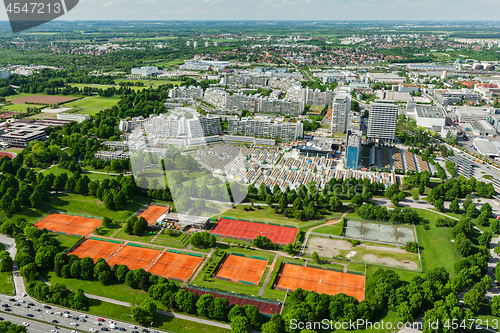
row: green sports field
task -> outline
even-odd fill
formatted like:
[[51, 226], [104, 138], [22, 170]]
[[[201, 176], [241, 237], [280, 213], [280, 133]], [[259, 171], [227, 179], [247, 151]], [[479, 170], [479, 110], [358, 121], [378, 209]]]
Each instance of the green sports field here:
[[69, 108], [73, 108], [72, 112], [77, 113], [82, 113], [90, 115], [94, 115], [106, 108], [109, 108], [117, 104], [120, 98], [116, 96], [110, 97], [105, 97], [95, 96], [93, 97], [88, 97], [75, 102], [64, 104], [64, 107]]
[[27, 109], [29, 107], [34, 108], [32, 107], [39, 109], [45, 107], [40, 105], [22, 104], [7, 104], [9, 105], [4, 105], [0, 107], [0, 111], [14, 111], [25, 112]]

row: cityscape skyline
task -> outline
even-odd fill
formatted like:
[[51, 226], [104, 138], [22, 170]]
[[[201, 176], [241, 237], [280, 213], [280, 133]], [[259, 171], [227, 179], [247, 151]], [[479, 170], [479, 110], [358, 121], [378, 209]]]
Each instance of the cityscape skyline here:
[[[452, 20], [481, 21], [498, 20], [495, 14], [500, 8], [500, 2], [491, 0], [483, 1], [481, 6], [470, 6], [470, 2], [464, 1], [447, 1], [449, 0], [412, 2], [405, 0], [360, 0], [347, 3], [340, 1], [308, 0], [265, 0], [249, 3], [240, 1], [218, 0], [198, 0], [168, 1], [145, 0], [138, 2], [127, 0], [113, 0], [102, 3], [94, 0], [82, 0], [73, 10], [57, 20], [78, 20], [230, 20], [341, 20], [345, 21], [372, 20], [395, 20], [402, 21], [416, 20], [421, 21], [434, 20], [445, 21]], [[0, 15], [0, 20], [7, 20], [7, 13], [3, 10]]]

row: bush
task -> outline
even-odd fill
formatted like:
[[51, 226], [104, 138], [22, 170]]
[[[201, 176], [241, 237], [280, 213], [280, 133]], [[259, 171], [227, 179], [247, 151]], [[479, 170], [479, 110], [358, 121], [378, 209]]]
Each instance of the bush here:
[[208, 232], [198, 232], [194, 233], [190, 240], [191, 244], [196, 247], [206, 247], [204, 248], [210, 247], [214, 247], [216, 243], [216, 237]]

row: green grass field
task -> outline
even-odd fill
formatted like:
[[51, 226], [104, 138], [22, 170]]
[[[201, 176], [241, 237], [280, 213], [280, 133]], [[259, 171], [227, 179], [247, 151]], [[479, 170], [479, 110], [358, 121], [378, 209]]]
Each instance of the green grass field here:
[[56, 238], [60, 243], [59, 251], [63, 251], [71, 247], [76, 244], [76, 243], [80, 238], [81, 237], [77, 237], [68, 235], [55, 234], [51, 234], [51, 236]]
[[[24, 218], [31, 223], [35, 223], [51, 211], [56, 210], [64, 212], [68, 212], [80, 215], [83, 215], [99, 217], [107, 216], [116, 221], [123, 222], [145, 204], [149, 202], [148, 198], [137, 197], [132, 199], [130, 203], [127, 204], [127, 209], [120, 211], [109, 211], [99, 199], [88, 196], [85, 196], [69, 193], [52, 194], [50, 200], [44, 202], [42, 206], [38, 208], [24, 208], [16, 214], [16, 217]], [[8, 218], [7, 214], [3, 212], [0, 212], [0, 219]]]
[[454, 263], [462, 259], [462, 257], [455, 248], [455, 244], [450, 240], [454, 238], [451, 229], [441, 228], [436, 228], [434, 224], [440, 215], [426, 210], [416, 209], [423, 222], [429, 225], [430, 229], [428, 230], [424, 230], [421, 225], [416, 227], [419, 246], [420, 247], [423, 270], [425, 272], [437, 267], [445, 267], [452, 277], [455, 275], [453, 267]]
[[338, 223], [338, 224], [321, 227], [314, 230], [312, 232], [325, 234], [332, 235], [339, 235], [340, 232], [341, 234], [341, 230], [340, 223]]
[[118, 84], [121, 82], [129, 82], [133, 83], [140, 82], [144, 84], [144, 86], [142, 87], [130, 86], [130, 88], [135, 89], [143, 89], [151, 87], [157, 87], [161, 85], [170, 84], [171, 84], [175, 86], [181, 86], [179, 85], [183, 82], [182, 81], [178, 81], [158, 79], [151, 80], [145, 79], [119, 79], [114, 82]]
[[[117, 176], [104, 173], [106, 171], [99, 171], [105, 174], [87, 172], [84, 168], [82, 174], [84, 174], [88, 176], [90, 180], [97, 180], [101, 181], [105, 179], [115, 179]], [[63, 173], [66, 173], [70, 178], [71, 174], [72, 173], [68, 170], [61, 167], [57, 165], [55, 165], [46, 170], [42, 172], [45, 176], [51, 173], [55, 176], [57, 176]]]
[[146, 243], [150, 243], [151, 241], [155, 236], [155, 234], [150, 234], [152, 235], [146, 234], [142, 236], [130, 235], [129, 235], [125, 232], [125, 228], [123, 228], [113, 237], [116, 238], [126, 240], [139, 242]]
[[13, 283], [12, 272], [0, 272], [0, 292], [1, 294], [10, 295], [14, 295], [14, 287]]
[[90, 115], [94, 115], [106, 108], [109, 108], [117, 104], [120, 99], [118, 96], [106, 97], [95, 96], [93, 97], [87, 97], [83, 99], [70, 103], [64, 104], [64, 107], [69, 108], [73, 108], [73, 113], [82, 113]]
[[263, 209], [254, 208], [254, 211], [244, 211], [244, 207], [249, 208], [250, 206], [237, 205], [236, 208], [233, 208], [223, 213], [222, 216], [228, 217], [232, 217], [237, 219], [241, 219], [257, 221], [266, 222], [277, 223], [290, 226], [297, 227], [302, 222], [292, 217], [288, 219], [281, 214], [275, 214], [273, 209], [266, 206], [260, 208]]
[[4, 105], [0, 107], [0, 111], [11, 111], [26, 112], [28, 107], [35, 108], [39, 109], [45, 107], [40, 105], [22, 104], [7, 104], [9, 105]]

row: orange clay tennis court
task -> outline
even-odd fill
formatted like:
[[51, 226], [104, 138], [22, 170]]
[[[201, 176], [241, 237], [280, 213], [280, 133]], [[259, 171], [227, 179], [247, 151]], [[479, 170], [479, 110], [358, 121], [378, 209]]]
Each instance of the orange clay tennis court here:
[[288, 290], [292, 291], [301, 288], [305, 290], [314, 291], [320, 294], [323, 293], [333, 295], [341, 293], [354, 297], [360, 301], [364, 300], [365, 281], [365, 277], [358, 275], [339, 272], [319, 269], [289, 264], [284, 264], [276, 289], [287, 291]]
[[216, 277], [221, 278], [225, 280], [230, 280], [233, 282], [238, 282], [242, 281], [252, 283], [257, 286], [265, 270], [267, 265], [267, 261], [263, 260], [232, 255], [228, 255], [217, 273]]
[[158, 218], [167, 212], [171, 209], [171, 207], [167, 207], [161, 206], [151, 205], [143, 212], [138, 216], [140, 217], [144, 217], [148, 222], [148, 226], [154, 225]]
[[164, 252], [161, 256], [149, 270], [152, 274], [161, 276], [165, 277], [169, 279], [181, 280], [185, 282], [190, 278], [193, 273], [202, 261], [202, 258], [183, 254], [172, 253], [170, 252]]
[[95, 261], [99, 258], [106, 259], [110, 266], [125, 264], [131, 270], [142, 268], [154, 274], [168, 278], [186, 281], [190, 278], [204, 258], [182, 254], [161, 251], [95, 240], [87, 239], [80, 246], [70, 253], [78, 256], [79, 258], [90, 257]]
[[212, 229], [211, 233], [225, 237], [240, 239], [252, 240], [260, 236], [265, 236], [271, 240], [274, 244], [284, 245], [294, 242], [298, 229], [289, 227], [278, 226], [259, 223], [250, 222], [221, 218], [215, 225], [214, 229]]
[[140, 268], [146, 269], [154, 260], [156, 258], [160, 255], [160, 251], [156, 250], [143, 248], [132, 246], [125, 246], [118, 251], [115, 255], [108, 260], [108, 264], [111, 266], [118, 265], [126, 265], [130, 270], [134, 270]]
[[92, 233], [97, 227], [101, 225], [102, 221], [97, 219], [70, 215], [60, 214], [51, 214], [44, 218], [34, 225], [41, 230], [45, 228], [50, 231], [55, 232], [61, 232], [72, 235], [86, 236]]
[[84, 241], [81, 245], [70, 253], [68, 254], [73, 254], [78, 256], [79, 258], [90, 257], [96, 262], [98, 258], [102, 258], [106, 260], [115, 252], [120, 248], [120, 244], [106, 242], [89, 239]]

